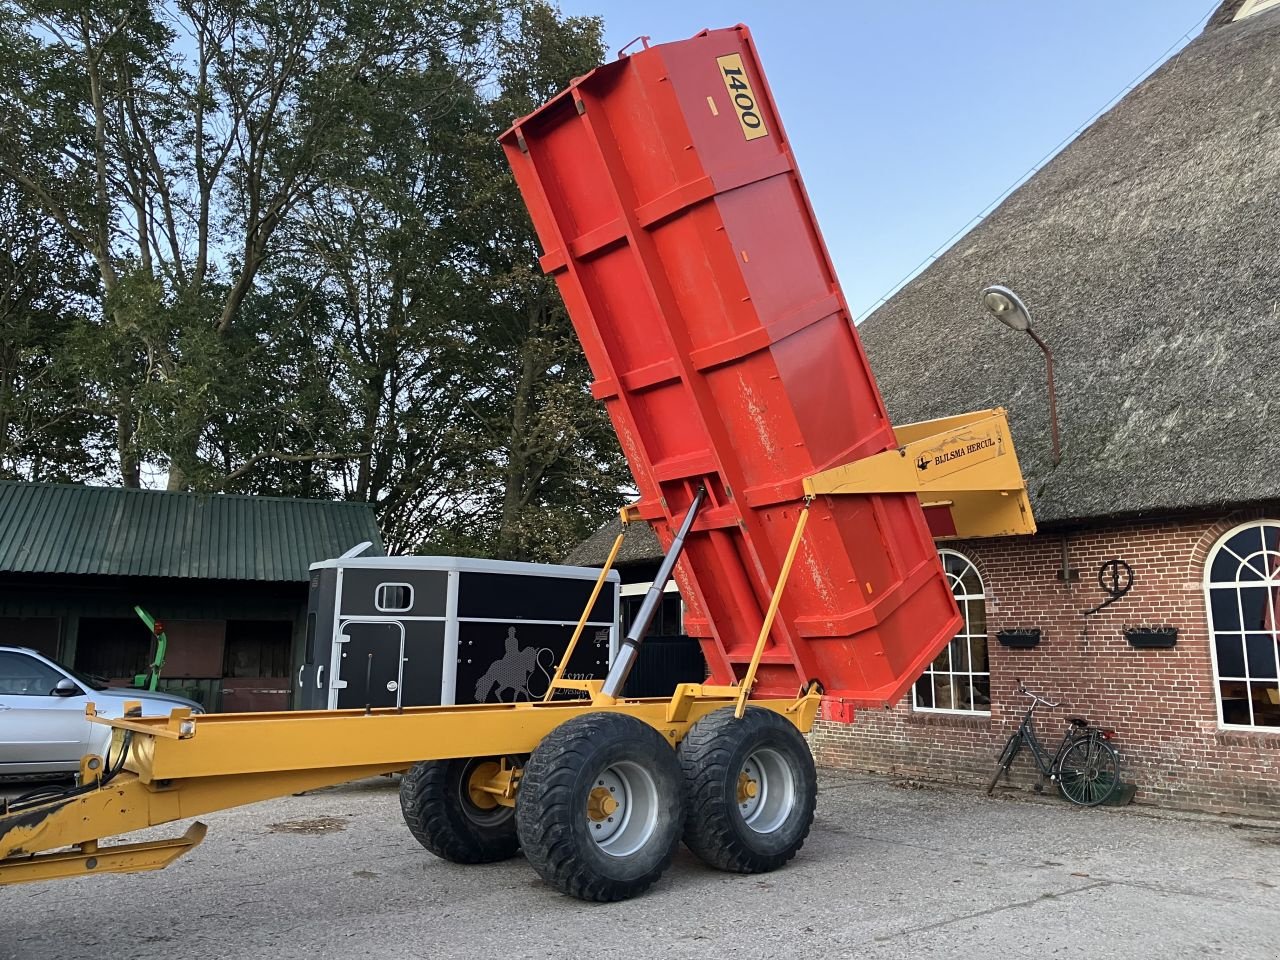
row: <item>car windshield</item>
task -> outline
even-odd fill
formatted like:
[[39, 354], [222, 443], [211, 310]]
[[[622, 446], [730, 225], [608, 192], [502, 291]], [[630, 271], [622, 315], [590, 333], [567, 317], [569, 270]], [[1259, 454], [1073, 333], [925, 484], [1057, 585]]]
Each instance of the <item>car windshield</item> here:
[[103, 690], [107, 689], [109, 685], [106, 679], [92, 674], [88, 674], [68, 667], [58, 662], [59, 667], [81, 684], [95, 690]]

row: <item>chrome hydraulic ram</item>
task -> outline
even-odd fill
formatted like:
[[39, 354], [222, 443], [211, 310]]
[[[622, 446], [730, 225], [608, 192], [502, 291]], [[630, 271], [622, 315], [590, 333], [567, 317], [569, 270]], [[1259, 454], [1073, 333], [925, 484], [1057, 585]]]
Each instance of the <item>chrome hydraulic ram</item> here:
[[685, 539], [706, 497], [706, 487], [700, 487], [653, 581], [619, 650], [618, 655], [605, 680], [602, 691], [606, 696], [619, 697], [633, 666], [641, 645], [659, 605], [666, 585], [672, 574], [675, 565], [682, 551]]

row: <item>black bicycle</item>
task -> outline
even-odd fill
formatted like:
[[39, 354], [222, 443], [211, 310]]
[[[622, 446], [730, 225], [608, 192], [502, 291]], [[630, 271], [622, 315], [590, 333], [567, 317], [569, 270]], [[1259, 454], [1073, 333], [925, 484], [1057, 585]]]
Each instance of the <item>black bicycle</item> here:
[[1032, 699], [1017, 731], [1011, 735], [1000, 755], [997, 767], [987, 787], [987, 796], [992, 795], [1001, 775], [1007, 772], [1024, 743], [1029, 748], [1040, 776], [1035, 786], [1037, 792], [1042, 791], [1045, 777], [1055, 782], [1063, 796], [1071, 802], [1083, 806], [1095, 806], [1104, 802], [1117, 790], [1120, 782], [1118, 755], [1109, 742], [1114, 736], [1114, 731], [1101, 729], [1090, 724], [1082, 717], [1068, 717], [1069, 725], [1055, 754], [1050, 756], [1036, 735], [1033, 718], [1036, 708], [1041, 705], [1051, 709], [1061, 706], [1027, 690], [1020, 679], [1017, 692]]

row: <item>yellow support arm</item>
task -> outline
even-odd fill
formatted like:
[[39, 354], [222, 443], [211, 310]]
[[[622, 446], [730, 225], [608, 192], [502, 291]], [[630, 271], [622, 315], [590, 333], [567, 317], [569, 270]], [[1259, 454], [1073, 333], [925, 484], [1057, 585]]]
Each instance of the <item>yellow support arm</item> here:
[[[558, 690], [575, 689], [566, 685], [563, 677], [588, 620], [606, 581], [618, 553], [625, 539], [625, 525], [624, 532], [618, 534], [570, 639], [560, 660], [555, 673], [543, 698], [544, 702], [551, 701]], [[625, 519], [626, 510], [621, 511]]]
[[801, 540], [809, 515], [810, 502], [807, 498], [798, 518], [797, 523], [764, 619], [757, 640], [747, 672], [742, 682], [735, 709], [735, 718], [740, 719], [744, 716], [747, 700], [754, 685], [756, 674], [786, 586]]
[[816, 474], [803, 481], [806, 496], [915, 492], [926, 512], [936, 539], [1022, 535], [1036, 532], [1035, 522], [1004, 409], [1000, 408], [896, 427], [898, 448]]

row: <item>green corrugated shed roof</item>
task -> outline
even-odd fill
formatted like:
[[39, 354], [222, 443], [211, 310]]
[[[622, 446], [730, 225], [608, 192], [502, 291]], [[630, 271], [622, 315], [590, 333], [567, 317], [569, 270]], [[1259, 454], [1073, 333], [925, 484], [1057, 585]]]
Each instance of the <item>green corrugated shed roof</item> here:
[[102, 487], [0, 481], [0, 572], [126, 576], [282, 582], [307, 581], [309, 564], [339, 555], [362, 541], [372, 541], [371, 555], [382, 554], [382, 544], [371, 507], [361, 503], [234, 495], [209, 495]]

